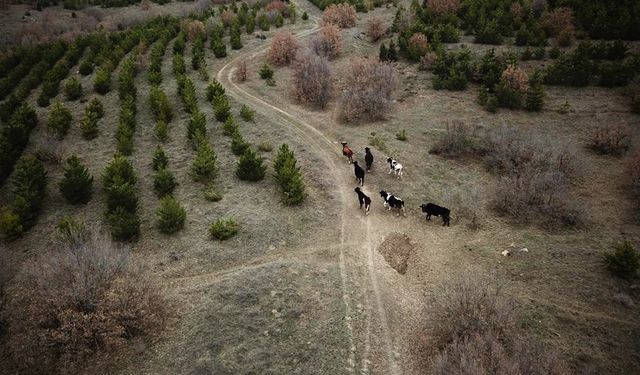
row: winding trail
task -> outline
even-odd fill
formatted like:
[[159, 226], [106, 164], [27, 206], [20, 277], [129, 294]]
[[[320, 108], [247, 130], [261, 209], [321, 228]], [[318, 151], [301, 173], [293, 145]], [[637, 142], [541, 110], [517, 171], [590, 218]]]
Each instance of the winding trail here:
[[[347, 215], [352, 205], [348, 199], [353, 194], [352, 189], [353, 182], [347, 172], [351, 169], [336, 165], [336, 158], [340, 156], [340, 151], [328, 137], [308, 122], [258, 97], [244, 87], [239, 86], [232, 79], [236, 63], [241, 60], [253, 59], [266, 53], [268, 46], [258, 46], [248, 50], [244, 50], [221, 68], [217, 74], [217, 79], [225, 88], [226, 92], [240, 102], [251, 105], [264, 114], [277, 117], [281, 125], [294, 132], [319, 153], [329, 170], [337, 172], [340, 204], [342, 208], [340, 219], [341, 223], [339, 253], [339, 264], [341, 280], [342, 296], [345, 309], [344, 323], [349, 337], [349, 355], [346, 370], [353, 373], [356, 369], [356, 359], [358, 351], [352, 322], [354, 301], [352, 301], [353, 292], [360, 292], [364, 295], [368, 310], [364, 343], [361, 353], [362, 362], [359, 373], [370, 374], [369, 363], [377, 364], [376, 370], [387, 374], [398, 375], [402, 373], [396, 359], [393, 341], [375, 269], [371, 222], [368, 217], [357, 220], [350, 220], [347, 227]], [[346, 240], [356, 238], [365, 234], [361, 250], [366, 253], [354, 257], [357, 261], [354, 268], [363, 267], [368, 275], [367, 280], [362, 280], [369, 290], [363, 291], [350, 290], [349, 276], [356, 277], [357, 270], [349, 270], [347, 258], [348, 252], [359, 248]], [[315, 23], [313, 28], [299, 32], [293, 35], [299, 39], [310, 35], [320, 30], [318, 17], [311, 16]], [[371, 347], [372, 342], [376, 344], [373, 348], [374, 356]], [[373, 294], [372, 299], [367, 295]], [[357, 221], [361, 225], [354, 225]], [[370, 322], [375, 318], [375, 323]], [[368, 260], [363, 264], [364, 259]]]

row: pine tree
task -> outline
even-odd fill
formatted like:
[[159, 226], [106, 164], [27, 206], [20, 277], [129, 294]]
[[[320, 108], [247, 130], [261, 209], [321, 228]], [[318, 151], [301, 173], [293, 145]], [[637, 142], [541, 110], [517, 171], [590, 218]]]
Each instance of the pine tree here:
[[226, 47], [221, 37], [216, 34], [214, 36], [213, 34], [210, 44], [210, 46], [216, 58], [223, 58], [227, 56]]
[[274, 24], [277, 27], [275, 28], [279, 28], [283, 26], [284, 22], [284, 20], [281, 14], [279, 14], [276, 18]]
[[388, 59], [386, 60], [391, 61], [397, 61], [398, 59], [398, 52], [396, 48], [396, 46], [393, 40], [393, 38], [390, 42], [387, 54]]
[[379, 60], [382, 61], [387, 61], [388, 59], [388, 50], [385, 44], [383, 43], [382, 43], [379, 50]]
[[216, 119], [217, 121], [224, 122], [226, 121], [230, 114], [231, 108], [228, 100], [225, 95], [220, 95], [214, 99], [213, 105]]
[[245, 27], [246, 31], [247, 34], [251, 34], [254, 32], [255, 28], [255, 18], [252, 14], [251, 16], [248, 16]]
[[56, 134], [59, 139], [63, 139], [67, 133], [71, 125], [72, 117], [70, 110], [63, 105], [59, 100], [54, 105], [49, 114], [47, 128]]
[[400, 27], [402, 20], [402, 16], [403, 8], [401, 7], [400, 6], [396, 12], [391, 28], [391, 32], [396, 33], [400, 31]]
[[540, 72], [536, 71], [533, 75], [527, 91], [526, 98], [526, 108], [528, 111], [535, 112], [541, 111], [544, 105], [544, 91], [541, 77]]
[[273, 163], [275, 173], [275, 177], [282, 190], [282, 200], [285, 205], [296, 205], [302, 202], [306, 198], [305, 187], [302, 176], [296, 164], [297, 162], [293, 153], [285, 143], [279, 149]]
[[201, 137], [206, 136], [206, 120], [205, 115], [201, 112], [195, 112], [190, 118], [187, 124], [187, 138], [191, 141], [197, 141]]
[[238, 130], [238, 126], [235, 122], [235, 120], [233, 116], [229, 116], [225, 122], [224, 121], [223, 130], [223, 134], [227, 136], [233, 136]]
[[82, 136], [86, 139], [89, 140], [96, 138], [98, 134], [98, 125], [97, 127], [98, 118], [91, 112], [85, 112], [85, 113], [81, 121], [80, 127]]
[[237, 50], [242, 48], [243, 46], [241, 39], [241, 34], [240, 25], [237, 19], [233, 23], [230, 36], [230, 41], [232, 49]]
[[152, 168], [155, 172], [156, 171], [166, 168], [168, 164], [168, 158], [160, 145], [157, 145], [156, 150], [155, 150], [152, 162]]
[[191, 175], [194, 180], [200, 182], [211, 182], [217, 175], [218, 170], [217, 165], [217, 156], [209, 144], [205, 141], [201, 142], [195, 159], [191, 168]]
[[184, 208], [180, 206], [177, 200], [171, 196], [165, 196], [160, 202], [160, 207], [155, 211], [158, 218], [156, 224], [161, 233], [172, 234], [182, 229], [186, 219], [186, 212]]
[[64, 176], [59, 185], [60, 191], [69, 203], [76, 205], [77, 204], [85, 204], [90, 200], [93, 192], [93, 178], [86, 167], [82, 164], [80, 160], [76, 155], [71, 155], [66, 161], [64, 168]]
[[301, 19], [305, 21], [309, 19], [309, 17], [306, 11], [304, 12], [303, 13], [301, 17]]
[[262, 31], [269, 31], [270, 27], [270, 24], [268, 19], [265, 14], [262, 14], [259, 19], [259, 21], [258, 19], [259, 25]]
[[214, 78], [212, 82], [207, 86], [206, 91], [206, 96], [208, 101], [211, 102], [218, 96], [223, 95], [225, 94], [225, 90], [223, 86]]
[[240, 157], [237, 165], [236, 174], [239, 179], [249, 181], [258, 181], [263, 179], [265, 175], [266, 167], [263, 163], [263, 159], [257, 155], [253, 149], [249, 147], [245, 150], [244, 154]]
[[232, 135], [231, 149], [234, 154], [239, 156], [244, 154], [245, 151], [250, 147], [249, 143], [246, 142], [241, 134], [237, 129]]

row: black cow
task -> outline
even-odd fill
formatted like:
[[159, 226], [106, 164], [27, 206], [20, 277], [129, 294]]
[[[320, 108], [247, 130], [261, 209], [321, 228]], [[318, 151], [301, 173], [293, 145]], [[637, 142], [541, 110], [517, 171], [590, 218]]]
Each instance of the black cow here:
[[393, 208], [404, 211], [404, 201], [400, 198], [393, 195], [383, 190], [380, 191], [380, 196], [382, 197], [384, 201], [383, 205], [388, 206], [390, 211]]
[[365, 171], [359, 166], [357, 161], [353, 161], [354, 167], [354, 172], [357, 182], [362, 186], [364, 185], [364, 181]]
[[365, 147], [365, 159], [367, 172], [370, 172], [374, 159], [373, 155], [369, 147]]
[[360, 209], [362, 209], [364, 204], [365, 214], [366, 212], [367, 216], [370, 210], [371, 202], [371, 198], [361, 191], [360, 187], [357, 187], [353, 190], [357, 193], [360, 207]]
[[450, 226], [450, 210], [444, 207], [442, 207], [432, 203], [426, 203], [428, 204], [423, 204], [419, 207], [423, 210], [421, 211], [426, 214], [426, 220], [430, 220], [431, 216], [438, 216], [442, 217], [443, 222], [443, 226]]

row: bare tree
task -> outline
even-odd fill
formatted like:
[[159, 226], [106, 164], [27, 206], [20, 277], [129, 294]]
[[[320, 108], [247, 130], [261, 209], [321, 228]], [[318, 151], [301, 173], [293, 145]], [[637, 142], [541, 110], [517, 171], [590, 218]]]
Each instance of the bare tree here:
[[323, 56], [331, 60], [339, 56], [342, 48], [342, 41], [340, 28], [332, 24], [327, 24], [321, 28], [320, 32], [312, 36], [309, 41], [309, 48], [319, 56]]
[[270, 47], [267, 53], [267, 58], [272, 65], [282, 66], [289, 65], [294, 60], [299, 47], [298, 43], [290, 32], [283, 32], [275, 33]]
[[323, 109], [331, 98], [333, 88], [330, 64], [326, 58], [310, 53], [305, 53], [296, 60], [293, 69], [293, 95], [300, 101], [304, 103], [308, 103]]
[[322, 20], [323, 24], [333, 24], [341, 28], [350, 28], [355, 26], [356, 24], [357, 17], [355, 8], [351, 5], [347, 4], [330, 4], [324, 11], [322, 15]]
[[248, 73], [248, 69], [247, 66], [246, 61], [241, 61], [237, 63], [235, 73], [235, 77], [237, 81], [242, 82], [246, 81]]
[[373, 59], [359, 58], [351, 59], [350, 68], [342, 95], [340, 101], [340, 114], [343, 119], [349, 122], [353, 122], [363, 119], [376, 120], [383, 119], [390, 110], [392, 105], [391, 96], [396, 84], [396, 71], [394, 67], [388, 64]]

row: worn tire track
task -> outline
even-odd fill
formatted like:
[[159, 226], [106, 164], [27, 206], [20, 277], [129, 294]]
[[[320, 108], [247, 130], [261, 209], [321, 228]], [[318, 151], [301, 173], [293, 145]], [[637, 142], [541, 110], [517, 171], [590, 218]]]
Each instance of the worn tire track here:
[[[225, 88], [227, 93], [237, 100], [257, 106], [264, 113], [271, 113], [283, 121], [283, 125], [294, 132], [319, 152], [327, 166], [334, 171], [343, 171], [344, 167], [339, 169], [334, 160], [339, 151], [331, 140], [316, 128], [305, 121], [288, 112], [261, 99], [238, 85], [233, 81], [232, 77], [237, 61], [249, 58], [254, 58], [265, 53], [268, 47], [260, 46], [237, 55], [217, 72], [217, 79]], [[364, 231], [366, 235], [364, 247], [366, 252], [367, 261], [365, 266], [369, 275], [369, 282], [374, 295], [375, 307], [369, 306], [369, 311], [374, 310], [377, 314], [381, 330], [381, 338], [384, 348], [380, 348], [386, 355], [386, 372], [393, 375], [402, 373], [394, 357], [393, 342], [374, 266], [374, 253], [370, 222], [368, 216], [365, 220]], [[344, 172], [338, 174], [340, 185], [339, 195], [342, 209], [339, 254], [339, 264], [341, 279], [342, 296], [345, 307], [345, 317], [344, 321], [349, 335], [349, 356], [347, 370], [353, 372], [355, 365], [356, 351], [353, 328], [351, 323], [352, 309], [347, 285], [348, 281], [345, 253], [347, 246], [345, 242], [346, 230], [347, 202], [347, 196], [352, 184]], [[367, 328], [366, 348], [362, 360], [363, 364], [362, 373], [368, 373], [369, 337], [370, 319], [368, 315], [366, 324]], [[317, 19], [313, 29], [303, 31], [293, 35], [298, 39], [313, 34], [320, 29]]]

